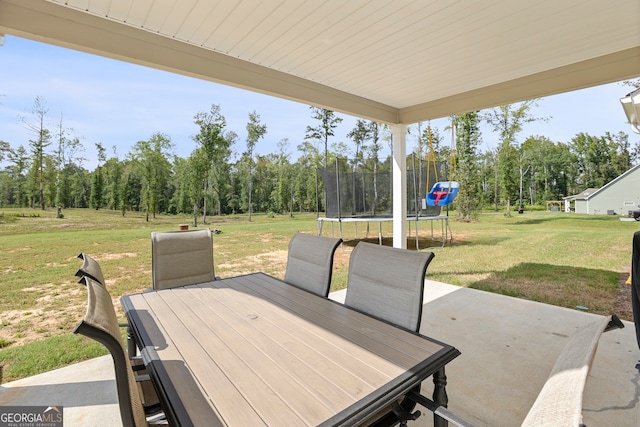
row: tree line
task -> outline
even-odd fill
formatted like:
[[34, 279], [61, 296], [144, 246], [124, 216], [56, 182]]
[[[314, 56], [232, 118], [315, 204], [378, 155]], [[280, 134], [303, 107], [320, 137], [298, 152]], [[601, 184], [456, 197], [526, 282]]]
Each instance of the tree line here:
[[[296, 145], [297, 159], [292, 159], [288, 138], [279, 142], [275, 153], [255, 156], [254, 149], [269, 130], [256, 111], [249, 112], [246, 126], [247, 138], [243, 143], [227, 123], [219, 105], [213, 104], [209, 110], [194, 115], [196, 149], [185, 158], [171, 154], [174, 147], [169, 136], [160, 132], [134, 144], [130, 151], [121, 157], [114, 146], [110, 155], [102, 143], [96, 143], [98, 165], [92, 172], [82, 167], [84, 144], [59, 122], [53, 129], [47, 125], [48, 104], [37, 96], [30, 116], [20, 119], [33, 136], [25, 147], [0, 140], [0, 207], [61, 208], [87, 208], [145, 212], [148, 219], [160, 213], [192, 215], [195, 222], [206, 222], [208, 216], [241, 213], [263, 212], [292, 215], [296, 212], [323, 212], [326, 202], [320, 171], [340, 156], [343, 169], [379, 174], [391, 174], [391, 135], [387, 126], [360, 119], [346, 137], [351, 141], [335, 141], [335, 131], [342, 119], [330, 110], [311, 107], [312, 125], [307, 126], [305, 138]], [[456, 144], [447, 145], [445, 136], [425, 122], [409, 127], [408, 144], [413, 141], [412, 153], [422, 167], [433, 161], [446, 163], [461, 186], [454, 206], [462, 219], [471, 219], [480, 209], [506, 207], [508, 215], [512, 205], [539, 204], [602, 186], [632, 167], [640, 157], [640, 143], [632, 145], [626, 133], [595, 136], [580, 132], [567, 142], [553, 141], [544, 136], [529, 136], [520, 143], [518, 136], [527, 122], [546, 119], [532, 116], [531, 111], [536, 99], [486, 110], [451, 116], [451, 125], [441, 132], [451, 132]], [[499, 135], [499, 144], [492, 150], [480, 151], [482, 122]], [[380, 206], [375, 199], [371, 205]]]

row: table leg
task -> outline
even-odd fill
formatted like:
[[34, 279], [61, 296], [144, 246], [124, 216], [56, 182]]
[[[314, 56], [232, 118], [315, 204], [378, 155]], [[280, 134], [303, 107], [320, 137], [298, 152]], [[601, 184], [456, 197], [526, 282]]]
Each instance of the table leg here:
[[133, 332], [130, 325], [127, 325], [127, 350], [129, 358], [136, 356], [137, 352], [137, 347], [133, 333]]
[[[447, 407], [448, 403], [448, 397], [446, 391], [446, 387], [447, 381], [444, 367], [434, 373], [433, 378], [434, 384], [433, 401], [439, 406]], [[434, 427], [448, 427], [448, 421], [435, 414], [434, 415]]]

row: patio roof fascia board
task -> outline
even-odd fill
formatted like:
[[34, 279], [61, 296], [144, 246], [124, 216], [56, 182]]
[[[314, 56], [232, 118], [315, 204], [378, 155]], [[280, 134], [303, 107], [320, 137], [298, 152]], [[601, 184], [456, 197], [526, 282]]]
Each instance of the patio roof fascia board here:
[[398, 109], [387, 105], [354, 95], [320, 84], [173, 39], [66, 7], [40, 0], [0, 0], [0, 32], [124, 61], [240, 88], [332, 110], [384, 123], [398, 123]]
[[429, 119], [434, 119], [471, 111], [478, 111], [483, 109], [576, 90], [638, 77], [640, 73], [640, 45], [614, 53], [523, 77], [414, 106], [399, 109], [399, 123], [413, 123]]

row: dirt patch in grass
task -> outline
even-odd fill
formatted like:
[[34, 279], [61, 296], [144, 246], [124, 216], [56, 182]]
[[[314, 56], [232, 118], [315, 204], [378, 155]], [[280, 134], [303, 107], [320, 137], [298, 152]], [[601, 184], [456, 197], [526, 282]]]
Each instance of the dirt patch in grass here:
[[269, 243], [272, 241], [274, 236], [273, 233], [264, 233], [257, 236], [257, 238], [263, 243]]
[[231, 262], [217, 264], [216, 269], [224, 272], [224, 277], [230, 277], [238, 275], [246, 274], [257, 271], [264, 271], [280, 277], [284, 276], [284, 271], [286, 267], [287, 257], [287, 250], [278, 250], [235, 259]]
[[70, 282], [59, 286], [52, 284], [46, 284], [36, 288], [23, 288], [24, 292], [37, 292], [41, 295], [37, 300], [37, 307], [26, 309], [7, 310], [0, 313], [0, 342], [14, 346], [22, 345], [56, 335], [68, 333], [82, 317], [86, 308], [86, 291], [81, 287], [77, 287]]
[[109, 260], [115, 260], [125, 258], [129, 258], [136, 257], [139, 255], [136, 253], [117, 253], [115, 254], [103, 254], [95, 257], [96, 261]]
[[29, 251], [33, 249], [33, 247], [31, 246], [26, 246], [22, 247], [16, 248], [12, 250], [10, 250], [6, 253], [12, 253], [24, 251]]
[[350, 258], [351, 253], [351, 249], [348, 250], [340, 246], [336, 250], [334, 254], [334, 268], [341, 269], [347, 266]]

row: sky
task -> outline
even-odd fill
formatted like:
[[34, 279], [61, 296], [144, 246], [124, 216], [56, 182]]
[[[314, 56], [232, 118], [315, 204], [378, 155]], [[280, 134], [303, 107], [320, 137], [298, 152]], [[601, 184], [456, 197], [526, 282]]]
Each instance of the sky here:
[[[186, 158], [197, 147], [192, 138], [199, 130], [192, 120], [197, 113], [209, 111], [213, 103], [219, 105], [227, 123], [227, 128], [239, 135], [233, 150], [240, 154], [246, 147], [246, 128], [249, 112], [256, 111], [267, 128], [267, 134], [257, 143], [254, 153], [261, 155], [278, 152], [277, 143], [287, 138], [292, 161], [298, 157], [297, 147], [304, 139], [307, 125], [317, 126], [308, 105], [184, 76], [7, 35], [4, 45], [0, 47], [0, 139], [8, 142], [13, 149], [22, 144], [26, 149], [33, 136], [22, 121], [34, 122], [32, 113], [36, 97], [43, 99], [48, 109], [46, 125], [52, 130], [57, 129], [61, 121], [70, 136], [79, 138], [85, 147], [83, 167], [93, 170], [97, 164], [95, 144], [100, 142], [107, 151], [107, 157], [113, 157], [115, 145], [119, 159], [123, 159], [137, 141], [146, 140], [158, 132], [168, 135], [174, 145], [174, 154]], [[633, 89], [619, 82], [542, 98], [531, 112], [535, 117], [548, 117], [548, 121], [527, 124], [518, 136], [519, 143], [533, 135], [545, 136], [555, 142], [569, 142], [579, 132], [597, 136], [626, 132], [633, 146], [640, 138], [631, 131], [619, 100]], [[357, 117], [336, 113], [343, 119], [332, 142], [342, 141], [352, 146], [346, 135], [354, 128]], [[482, 127], [481, 151], [494, 148], [499, 137], [487, 127]], [[440, 135], [450, 135], [444, 129], [449, 123], [447, 117], [430, 121], [432, 127], [438, 128]], [[412, 135], [407, 138], [408, 153], [416, 144]], [[444, 138], [446, 146], [451, 143], [450, 138]]]

